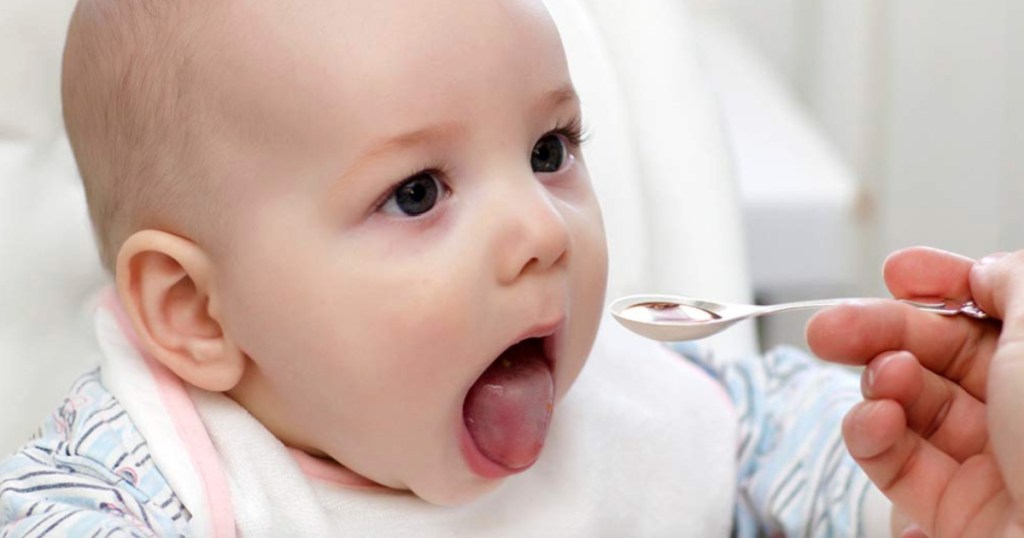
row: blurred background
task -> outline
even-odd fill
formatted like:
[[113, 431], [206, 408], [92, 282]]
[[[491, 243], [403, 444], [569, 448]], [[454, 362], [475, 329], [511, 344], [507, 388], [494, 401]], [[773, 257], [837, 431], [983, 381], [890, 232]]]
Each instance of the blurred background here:
[[[908, 246], [932, 245], [976, 257], [995, 251], [1024, 248], [1024, 3], [1014, 0], [982, 0], [971, 2], [944, 0], [692, 0], [703, 61], [715, 85], [735, 157], [756, 297], [763, 303], [827, 296], [885, 294], [879, 268], [888, 252]], [[805, 315], [770, 318], [760, 327], [763, 345], [800, 342]]]

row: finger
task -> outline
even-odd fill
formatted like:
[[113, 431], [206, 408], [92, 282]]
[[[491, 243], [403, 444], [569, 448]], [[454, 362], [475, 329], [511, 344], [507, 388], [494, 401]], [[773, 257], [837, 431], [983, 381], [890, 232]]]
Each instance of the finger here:
[[903, 407], [908, 428], [960, 463], [985, 449], [988, 442], [985, 405], [957, 384], [922, 367], [913, 355], [906, 351], [883, 354], [868, 364], [862, 376], [862, 392], [866, 398], [894, 400]]
[[1007, 485], [1017, 499], [1024, 498], [1024, 452], [1020, 449], [1024, 444], [1024, 421], [1019, 420], [1019, 410], [1024, 408], [1024, 251], [1011, 254], [983, 259], [972, 271], [970, 278], [972, 291], [979, 306], [991, 315], [1003, 320], [1002, 332], [999, 339], [999, 346], [992, 360], [990, 379], [990, 404], [989, 417], [992, 432], [999, 432], [991, 438], [993, 447], [1005, 474]]
[[893, 400], [872, 400], [857, 404], [843, 421], [843, 435], [850, 454], [882, 492], [904, 511], [913, 520], [921, 523], [927, 532], [935, 520], [943, 493], [954, 477], [959, 466], [957, 462], [907, 428], [902, 407]]
[[962, 346], [969, 336], [963, 327], [957, 326], [956, 320], [923, 312], [909, 305], [889, 300], [878, 299], [847, 302], [842, 305], [822, 310], [812, 317], [807, 326], [807, 339], [812, 350], [824, 359], [855, 364], [864, 364], [886, 350], [911, 349], [923, 359], [933, 356], [941, 360], [949, 355], [948, 351]]
[[[983, 492], [959, 491], [952, 491], [950, 495], [949, 504], [954, 506], [977, 505], [979, 498], [985, 499], [981, 505], [977, 507], [975, 514], [966, 525], [958, 521], [948, 521], [948, 527], [961, 531], [954, 536], [961, 536], [965, 538], [989, 538], [995, 536], [1006, 538], [1020, 535], [1013, 533], [1008, 527], [1008, 519], [1013, 520], [1008, 515], [1014, 512], [1013, 499], [1008, 495], [1006, 489], [1002, 490], [987, 498]], [[1002, 485], [999, 470], [994, 463], [983, 465], [979, 465], [965, 471], [972, 472], [976, 475], [988, 475], [988, 483]]]
[[960, 383], [976, 398], [983, 400], [988, 370], [988, 360], [996, 345], [996, 328], [988, 324], [977, 323], [962, 316], [942, 316], [922, 311], [906, 304], [885, 300], [867, 300], [849, 303], [820, 311], [808, 322], [806, 335], [810, 349], [822, 359], [845, 364], [863, 365], [886, 351], [909, 350], [925, 368]]
[[975, 260], [952, 253], [928, 247], [913, 247], [892, 253], [885, 261], [883, 267], [883, 276], [890, 293], [897, 298], [931, 297], [965, 299], [970, 296], [969, 275]]
[[975, 537], [992, 537], [1002, 535], [1001, 530], [1012, 511], [1011, 499], [1008, 495], [997, 464], [991, 454], [984, 454], [970, 459], [963, 464], [949, 484], [938, 509], [935, 534], [942, 536]]
[[1020, 410], [1024, 409], [1024, 342], [1018, 341], [1001, 346], [993, 359], [989, 390], [989, 403], [988, 418], [992, 432], [991, 441], [994, 452], [1003, 470], [1008, 489], [1016, 499], [1024, 499], [1024, 450], [1024, 422], [1020, 418]]

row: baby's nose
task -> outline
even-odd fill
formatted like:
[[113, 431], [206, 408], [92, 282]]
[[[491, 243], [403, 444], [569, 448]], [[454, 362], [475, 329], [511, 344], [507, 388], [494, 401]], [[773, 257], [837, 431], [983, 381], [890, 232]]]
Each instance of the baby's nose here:
[[503, 284], [511, 284], [525, 274], [545, 271], [563, 263], [571, 248], [572, 236], [568, 224], [559, 207], [559, 201], [550, 195], [542, 185], [535, 183], [517, 190], [510, 200], [503, 200], [495, 220], [496, 240], [495, 248], [498, 260], [498, 279]]

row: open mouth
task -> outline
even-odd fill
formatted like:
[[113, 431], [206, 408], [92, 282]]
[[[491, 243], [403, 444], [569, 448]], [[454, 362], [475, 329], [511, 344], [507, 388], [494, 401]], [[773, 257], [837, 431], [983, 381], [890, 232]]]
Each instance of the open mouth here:
[[[472, 465], [474, 458], [468, 458], [474, 471], [485, 476], [498, 476], [522, 471], [528, 468], [537, 460], [544, 444], [554, 405], [554, 382], [553, 367], [554, 331], [556, 327], [542, 327], [530, 333], [544, 336], [530, 336], [512, 345], [499, 355], [470, 388], [463, 405], [463, 418], [472, 444], [487, 461], [484, 466], [492, 469], [479, 469]], [[494, 464], [501, 469], [493, 469]]]

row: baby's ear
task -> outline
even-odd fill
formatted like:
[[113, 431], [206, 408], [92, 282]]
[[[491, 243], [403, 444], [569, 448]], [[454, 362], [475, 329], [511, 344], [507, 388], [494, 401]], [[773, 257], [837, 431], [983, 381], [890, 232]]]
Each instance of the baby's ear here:
[[216, 290], [212, 289], [212, 266], [208, 255], [193, 242], [178, 236], [154, 230], [143, 230], [132, 235], [121, 247], [116, 261], [116, 284], [121, 302], [136, 331], [139, 343], [149, 354], [184, 380], [204, 390], [223, 392], [233, 388], [241, 379], [247, 360], [244, 354], [224, 331], [221, 323]]

